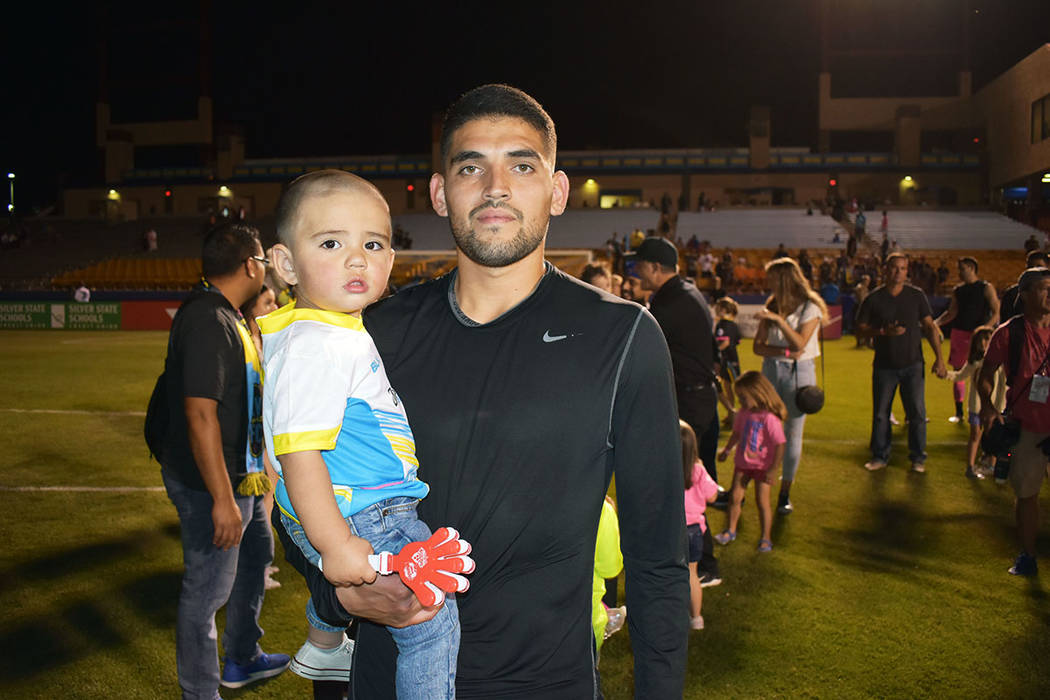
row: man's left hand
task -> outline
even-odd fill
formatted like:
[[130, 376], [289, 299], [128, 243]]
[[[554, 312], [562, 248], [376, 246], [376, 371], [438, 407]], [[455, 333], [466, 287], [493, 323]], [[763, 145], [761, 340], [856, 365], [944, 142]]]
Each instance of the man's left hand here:
[[933, 364], [932, 371], [938, 378], [945, 379], [947, 376], [947, 369], [942, 360], [938, 360]]

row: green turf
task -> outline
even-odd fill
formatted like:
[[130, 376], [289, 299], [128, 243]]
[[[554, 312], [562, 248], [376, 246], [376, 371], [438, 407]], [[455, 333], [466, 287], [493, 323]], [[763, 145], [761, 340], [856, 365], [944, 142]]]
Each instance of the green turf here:
[[[951, 409], [950, 384], [931, 377], [927, 383], [930, 453], [925, 476], [908, 474], [903, 428], [895, 429], [895, 452], [890, 468], [874, 475], [864, 471], [870, 412], [870, 351], [853, 349], [852, 339], [827, 343], [827, 406], [808, 422], [803, 460], [793, 494], [797, 513], [774, 522], [772, 554], [756, 554], [757, 518], [749, 498], [735, 544], [719, 549], [724, 585], [705, 590], [706, 631], [691, 633], [686, 697], [1050, 697], [1050, 604], [1039, 579], [1019, 580], [1005, 574], [1015, 550], [1009, 489], [963, 478], [966, 429], [946, 422]], [[4, 490], [0, 527], [4, 545], [0, 558], [0, 698], [177, 698], [173, 648], [173, 620], [181, 565], [176, 514], [162, 491], [72, 492]], [[0, 428], [7, 442], [0, 464], [0, 486], [160, 486], [158, 466], [149, 460], [141, 437], [141, 415], [161, 364], [166, 336], [161, 332], [0, 332]], [[277, 577], [284, 586], [268, 594], [262, 622], [267, 650], [293, 652], [303, 640], [305, 588], [285, 565]], [[601, 664], [606, 698], [631, 697], [630, 637], [623, 631], [605, 643]], [[309, 684], [290, 673], [268, 682], [223, 695], [247, 698], [309, 697]], [[759, 367], [745, 342], [741, 354], [745, 370]], [[61, 409], [92, 413], [13, 412], [9, 409]], [[1050, 553], [1049, 526], [1043, 525], [1039, 548]], [[722, 529], [724, 514], [710, 511], [711, 526]], [[723, 462], [721, 481], [727, 485], [730, 467]]]

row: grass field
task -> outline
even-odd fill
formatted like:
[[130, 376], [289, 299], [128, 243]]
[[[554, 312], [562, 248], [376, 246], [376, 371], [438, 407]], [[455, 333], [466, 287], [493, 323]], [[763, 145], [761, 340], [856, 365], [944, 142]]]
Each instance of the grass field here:
[[[719, 550], [725, 584], [705, 591], [706, 630], [691, 635], [686, 698], [755, 697], [1050, 697], [1050, 604], [1040, 579], [1017, 579], [1005, 573], [1015, 552], [1010, 490], [963, 478], [966, 429], [948, 423], [951, 385], [931, 377], [927, 382], [930, 455], [925, 475], [908, 474], [903, 428], [895, 429], [895, 453], [890, 468], [872, 475], [864, 470], [870, 411], [870, 354], [846, 339], [827, 343], [827, 407], [808, 422], [803, 460], [793, 494], [797, 512], [774, 523], [774, 552], [756, 554], [757, 518], [749, 498], [736, 543]], [[141, 435], [142, 413], [166, 349], [164, 332], [0, 332], [0, 429], [7, 443], [0, 461], [0, 532], [4, 546], [0, 555], [0, 698], [178, 698], [174, 661], [174, 614], [182, 562], [176, 514], [160, 487], [159, 467], [148, 459]], [[290, 566], [281, 565], [281, 588], [268, 594], [262, 620], [266, 650], [292, 653], [303, 640], [305, 589]], [[606, 698], [631, 697], [630, 639], [624, 631], [605, 643], [601, 667]], [[269, 682], [223, 694], [231, 698], [310, 697], [310, 684], [289, 673]], [[1041, 527], [1040, 551], [1050, 554], [1050, 525]], [[740, 353], [746, 370], [759, 366], [746, 344]], [[710, 511], [711, 526], [720, 531], [725, 515]]]

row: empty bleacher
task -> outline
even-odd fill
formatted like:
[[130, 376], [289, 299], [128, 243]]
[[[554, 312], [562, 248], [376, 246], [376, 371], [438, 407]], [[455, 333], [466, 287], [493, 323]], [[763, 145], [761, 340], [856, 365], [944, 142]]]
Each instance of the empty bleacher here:
[[95, 290], [181, 290], [188, 289], [201, 278], [201, 264], [199, 258], [151, 258], [137, 257], [133, 258], [114, 258], [63, 273], [53, 278], [52, 285], [59, 288], [74, 286], [82, 283]]
[[[985, 211], [951, 210], [923, 210], [893, 209], [888, 212], [888, 234], [890, 239], [897, 241], [902, 250], [909, 251], [914, 249], [939, 250], [1022, 250], [1026, 239], [1033, 234], [1042, 242], [1042, 233], [1036, 229], [997, 213]], [[880, 236], [881, 211], [866, 212], [866, 229], [869, 235]]]
[[[789, 249], [803, 249], [845, 247], [846, 233], [842, 226], [829, 217], [816, 212], [808, 216], [805, 209], [727, 209], [710, 212], [680, 212], [675, 235], [685, 241], [695, 235], [698, 240], [709, 240], [714, 248], [753, 248], [774, 250], [781, 242]], [[837, 231], [840, 235], [841, 243], [832, 242]]]
[[[602, 248], [613, 233], [628, 234], [635, 229], [647, 230], [656, 229], [659, 221], [659, 212], [652, 209], [584, 209], [570, 209], [559, 216], [551, 217], [546, 245], [548, 249], [593, 249]], [[399, 225], [411, 235], [414, 249], [437, 250], [452, 250], [453, 244], [448, 219], [432, 213], [422, 214], [405, 214], [394, 217], [394, 224]]]

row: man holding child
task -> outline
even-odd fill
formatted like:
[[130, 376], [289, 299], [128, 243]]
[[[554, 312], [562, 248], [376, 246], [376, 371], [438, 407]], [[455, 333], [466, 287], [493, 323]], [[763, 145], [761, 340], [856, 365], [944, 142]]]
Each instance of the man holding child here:
[[[457, 595], [462, 632], [455, 692], [461, 698], [572, 698], [600, 696], [590, 619], [594, 548], [599, 515], [610, 479], [615, 473], [637, 697], [682, 697], [689, 601], [679, 443], [670, 361], [659, 326], [645, 310], [569, 278], [543, 259], [549, 217], [564, 211], [569, 189], [566, 174], [555, 170], [556, 137], [553, 122], [536, 100], [508, 85], [485, 85], [466, 93], [448, 110], [442, 134], [440, 171], [431, 178], [430, 191], [436, 213], [449, 218], [458, 256], [458, 268], [438, 280], [406, 290], [365, 310], [364, 321], [411, 422], [421, 477], [431, 488], [417, 512], [431, 527], [454, 526], [472, 545], [477, 566], [468, 593]], [[335, 587], [286, 545], [292, 563], [306, 574], [317, 611], [328, 623], [346, 624], [352, 615], [363, 618], [355, 651], [353, 691], [360, 698], [393, 698], [394, 649], [384, 625], [402, 627], [432, 617], [398, 581], [382, 576], [372, 585]]]

